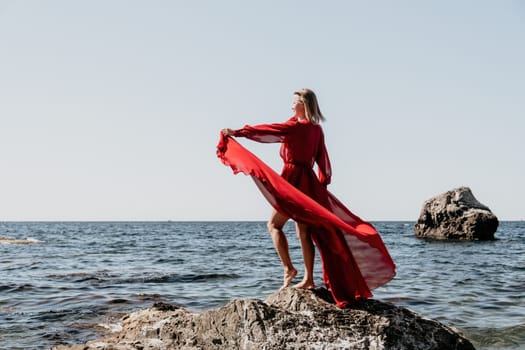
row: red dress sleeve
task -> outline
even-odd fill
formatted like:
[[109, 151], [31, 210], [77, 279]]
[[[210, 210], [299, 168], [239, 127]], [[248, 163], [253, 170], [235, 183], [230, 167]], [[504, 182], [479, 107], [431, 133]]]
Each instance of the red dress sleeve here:
[[263, 143], [282, 143], [289, 134], [295, 122], [293, 118], [284, 123], [263, 124], [254, 126], [247, 125], [240, 129], [234, 131], [234, 136], [239, 137], [245, 137], [252, 140]]
[[331, 180], [332, 171], [331, 170], [331, 165], [325, 143], [324, 139], [324, 135], [321, 130], [321, 137], [317, 155], [316, 156], [316, 162], [318, 166], [318, 176], [319, 180], [322, 184], [326, 186], [330, 184]]

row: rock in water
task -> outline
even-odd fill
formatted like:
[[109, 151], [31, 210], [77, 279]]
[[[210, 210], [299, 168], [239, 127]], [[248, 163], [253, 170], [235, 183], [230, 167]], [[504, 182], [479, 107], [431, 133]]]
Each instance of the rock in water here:
[[44, 243], [44, 241], [42, 241], [35, 239], [31, 238], [23, 239], [18, 239], [7, 237], [1, 237], [0, 235], [0, 244], [27, 244], [40, 243]]
[[107, 349], [288, 349], [434, 349], [438, 350], [457, 349], [474, 349], [473, 345], [455, 330], [438, 322], [423, 318], [410, 310], [375, 300], [366, 300], [358, 302], [350, 308], [340, 309], [334, 304], [330, 294], [326, 289], [322, 288], [311, 291], [299, 289], [287, 288], [268, 297], [264, 302], [256, 299], [236, 299], [222, 307], [201, 313], [194, 313], [179, 307], [168, 308], [165, 303], [159, 308], [155, 307], [131, 313], [122, 319], [122, 329], [119, 333], [81, 345], [55, 347], [56, 350], [71, 349], [97, 350]]
[[461, 187], [447, 192], [427, 200], [423, 205], [420, 216], [414, 228], [415, 235], [421, 238], [426, 238], [442, 240], [495, 240], [494, 235], [497, 229], [499, 223], [497, 217], [492, 213], [488, 207], [480, 203], [474, 196], [469, 187]]

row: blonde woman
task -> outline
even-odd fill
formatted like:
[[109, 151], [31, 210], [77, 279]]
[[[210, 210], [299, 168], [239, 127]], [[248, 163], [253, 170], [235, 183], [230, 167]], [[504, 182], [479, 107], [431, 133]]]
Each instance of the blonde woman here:
[[[323, 131], [318, 122], [326, 120], [320, 110], [315, 93], [309, 89], [302, 89], [294, 92], [292, 107], [294, 114], [288, 121], [282, 123], [247, 126], [239, 130], [224, 129], [223, 134], [227, 136], [245, 137], [260, 142], [282, 142], [280, 154], [284, 162], [284, 166], [281, 176], [291, 184], [310, 197], [319, 201], [325, 196], [325, 187], [330, 183], [331, 173], [330, 161], [325, 147]], [[283, 284], [281, 288], [287, 287], [298, 273], [290, 258], [287, 239], [282, 229], [285, 223], [291, 218], [274, 209], [267, 225], [277, 252], [283, 265], [284, 271]], [[315, 255], [313, 242], [307, 225], [296, 221], [296, 231], [301, 244], [304, 261], [305, 274], [303, 280], [295, 287], [311, 289], [315, 287], [313, 276], [314, 260]], [[313, 169], [314, 162], [318, 164], [319, 178], [315, 174]]]
[[[324, 284], [330, 290], [335, 301], [339, 307], [346, 307], [356, 300], [371, 297], [371, 290], [389, 282], [395, 276], [395, 265], [375, 228], [352, 213], [333, 195], [326, 189], [331, 179], [331, 166], [325, 144], [324, 134], [319, 122], [325, 119], [320, 110], [316, 95], [310, 89], [302, 89], [294, 92], [292, 108], [295, 114], [284, 123], [266, 124], [254, 126], [246, 126], [237, 130], [227, 128], [222, 130], [221, 137], [217, 150], [218, 157], [236, 173], [242, 172], [251, 176], [264, 196], [274, 208], [267, 225], [274, 244], [283, 265], [284, 272], [282, 288], [288, 287], [298, 273], [290, 258], [287, 239], [283, 231], [284, 224], [290, 219], [295, 220], [297, 234], [300, 240], [303, 255], [305, 272], [302, 281], [294, 286], [300, 288], [311, 289], [315, 287], [313, 273], [315, 251], [314, 244], [318, 247], [321, 256]], [[232, 136], [245, 137], [258, 142], [269, 143], [281, 143], [280, 155], [284, 163], [281, 176], [233, 139]], [[314, 172], [314, 163], [318, 168], [318, 174]]]

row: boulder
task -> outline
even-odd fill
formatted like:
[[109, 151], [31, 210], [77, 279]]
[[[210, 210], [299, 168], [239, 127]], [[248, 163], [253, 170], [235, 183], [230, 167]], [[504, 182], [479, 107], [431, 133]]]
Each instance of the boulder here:
[[474, 196], [469, 187], [460, 187], [429, 199], [424, 204], [417, 222], [414, 228], [414, 232], [417, 237], [441, 240], [495, 240], [494, 235], [497, 229], [499, 223], [497, 218], [488, 207], [480, 203]]
[[299, 289], [286, 288], [269, 296], [265, 301], [254, 299], [236, 299], [222, 307], [200, 313], [195, 313], [173, 305], [156, 303], [152, 308], [136, 311], [122, 318], [120, 332], [98, 340], [90, 341], [83, 345], [57, 346], [54, 350], [153, 349], [421, 349], [474, 349], [473, 345], [455, 330], [436, 321], [426, 319], [407, 309], [371, 299], [357, 302], [350, 308], [341, 309], [336, 306], [327, 290], [322, 288], [311, 291]]

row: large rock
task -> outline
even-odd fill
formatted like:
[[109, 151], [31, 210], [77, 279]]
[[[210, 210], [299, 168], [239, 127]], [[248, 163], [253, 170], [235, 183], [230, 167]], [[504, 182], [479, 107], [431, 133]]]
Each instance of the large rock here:
[[165, 304], [157, 304], [150, 308], [131, 313], [122, 319], [120, 332], [102, 339], [87, 342], [85, 345], [59, 346], [55, 350], [71, 349], [75, 350], [130, 349], [395, 349], [474, 349], [472, 344], [451, 328], [432, 320], [426, 319], [407, 309], [383, 302], [372, 300], [361, 301], [347, 309], [340, 309], [334, 304], [329, 292], [323, 288], [312, 291], [288, 288], [269, 296], [265, 301], [250, 299], [235, 300], [220, 308], [200, 313], [194, 313], [179, 307]]
[[497, 217], [492, 213], [488, 207], [480, 203], [474, 196], [468, 187], [460, 187], [439, 195], [428, 200], [424, 203], [418, 220], [414, 227], [415, 235], [421, 238], [426, 238], [444, 240], [493, 240], [499, 223]]

